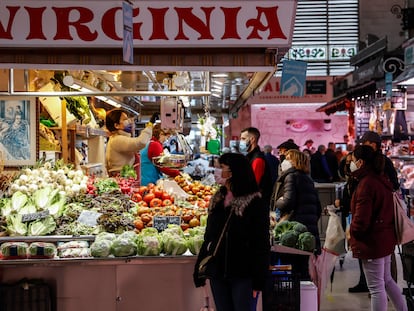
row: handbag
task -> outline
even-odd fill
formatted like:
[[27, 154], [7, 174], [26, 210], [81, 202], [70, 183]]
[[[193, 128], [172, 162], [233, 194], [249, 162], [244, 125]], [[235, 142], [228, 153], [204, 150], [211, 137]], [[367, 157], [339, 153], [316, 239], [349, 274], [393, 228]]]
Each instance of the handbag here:
[[198, 276], [201, 278], [207, 278], [207, 271], [208, 267], [215, 258], [215, 257], [222, 242], [224, 235], [227, 230], [229, 222], [233, 212], [233, 208], [232, 208], [224, 226], [221, 233], [218, 241], [212, 255], [209, 255], [202, 259], [199, 264], [198, 271]]
[[394, 218], [395, 230], [398, 244], [405, 244], [414, 240], [414, 224], [408, 216], [407, 213], [407, 207], [405, 202], [400, 197], [396, 192], [393, 193], [394, 209]]

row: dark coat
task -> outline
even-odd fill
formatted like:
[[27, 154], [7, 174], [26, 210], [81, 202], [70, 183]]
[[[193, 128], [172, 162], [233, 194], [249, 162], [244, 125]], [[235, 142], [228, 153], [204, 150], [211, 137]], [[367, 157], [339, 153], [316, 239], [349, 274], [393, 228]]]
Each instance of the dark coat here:
[[279, 209], [282, 216], [286, 214], [293, 213], [288, 220], [297, 221], [305, 225], [310, 232], [315, 236], [317, 243], [317, 248], [320, 249], [320, 242], [318, 226], [318, 221], [321, 215], [322, 211], [318, 193], [311, 178], [305, 173], [294, 168], [291, 168], [282, 173], [277, 182], [275, 189], [275, 208]]
[[322, 154], [318, 151], [311, 155], [310, 163], [311, 167], [311, 176], [314, 181], [319, 182], [332, 182], [333, 180], [333, 176], [329, 174], [326, 171], [323, 166], [322, 161]]
[[350, 232], [351, 236], [350, 243], [354, 257], [362, 259], [372, 259], [384, 257], [393, 253], [397, 243], [394, 227], [392, 183], [383, 175], [378, 175], [364, 168], [361, 168], [353, 173], [353, 176], [359, 180], [358, 185], [352, 197], [351, 204], [352, 221], [350, 227]]
[[224, 205], [224, 195], [226, 191], [226, 187], [222, 187], [212, 196], [204, 239], [195, 267], [193, 276], [196, 287], [203, 286], [206, 282], [198, 277], [198, 269], [200, 261], [208, 255], [213, 253], [227, 218], [232, 207], [236, 210], [232, 215], [228, 227], [228, 229], [220, 246], [216, 257], [208, 271], [209, 278], [223, 279], [235, 277], [240, 278], [250, 278], [252, 281], [253, 290], [262, 291], [265, 287], [266, 279], [268, 272], [270, 257], [269, 209], [264, 205], [260, 192], [253, 193], [245, 196], [233, 198], [228, 207]]

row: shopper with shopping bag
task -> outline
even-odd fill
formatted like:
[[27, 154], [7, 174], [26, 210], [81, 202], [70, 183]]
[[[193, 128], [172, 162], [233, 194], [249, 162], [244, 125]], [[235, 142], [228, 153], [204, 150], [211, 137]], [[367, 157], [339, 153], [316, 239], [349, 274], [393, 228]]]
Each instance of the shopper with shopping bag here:
[[351, 208], [352, 220], [349, 231], [350, 235], [349, 245], [354, 257], [361, 259], [371, 297], [371, 311], [386, 311], [388, 304], [387, 295], [397, 311], [407, 311], [407, 305], [400, 289], [391, 276], [391, 257], [397, 244], [397, 237], [394, 229], [393, 192], [392, 184], [384, 174], [384, 157], [380, 154], [375, 152], [371, 146], [365, 145], [359, 145], [354, 150], [350, 167], [354, 177], [359, 181], [351, 200]]

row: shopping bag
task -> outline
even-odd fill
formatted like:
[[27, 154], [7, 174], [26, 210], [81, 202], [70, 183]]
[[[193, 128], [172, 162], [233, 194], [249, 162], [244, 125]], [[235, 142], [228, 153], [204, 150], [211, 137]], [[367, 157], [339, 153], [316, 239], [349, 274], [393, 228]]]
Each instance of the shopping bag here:
[[329, 211], [329, 217], [327, 226], [325, 239], [324, 248], [332, 252], [337, 254], [341, 254], [345, 252], [345, 233], [343, 229], [340, 216], [333, 211]]
[[397, 239], [398, 244], [405, 244], [414, 240], [414, 224], [408, 216], [407, 213], [407, 207], [405, 203], [398, 193], [394, 192], [393, 194], [394, 206], [394, 222]]

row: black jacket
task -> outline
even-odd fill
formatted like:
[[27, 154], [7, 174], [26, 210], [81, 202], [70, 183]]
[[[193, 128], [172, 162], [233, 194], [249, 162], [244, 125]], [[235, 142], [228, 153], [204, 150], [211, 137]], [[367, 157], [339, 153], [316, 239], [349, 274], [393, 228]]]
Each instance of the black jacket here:
[[212, 198], [210, 204], [206, 230], [203, 243], [196, 263], [193, 276], [196, 287], [203, 286], [206, 281], [198, 277], [198, 269], [200, 261], [208, 255], [212, 254], [216, 245], [230, 211], [233, 206], [235, 210], [232, 215], [229, 223], [227, 232], [219, 248], [216, 258], [208, 270], [208, 277], [220, 279], [234, 277], [251, 278], [253, 289], [260, 291], [264, 289], [270, 258], [269, 210], [264, 205], [259, 192], [240, 197], [233, 198], [229, 206], [224, 206], [224, 200], [227, 189], [223, 186]]
[[279, 178], [275, 187], [275, 205], [274, 207], [280, 210], [282, 216], [286, 214], [293, 213], [288, 220], [297, 221], [305, 225], [310, 232], [315, 236], [317, 243], [317, 248], [320, 249], [320, 241], [318, 227], [318, 221], [321, 215], [322, 209], [318, 193], [311, 178], [305, 173], [294, 168], [291, 168], [282, 173], [282, 174]]

